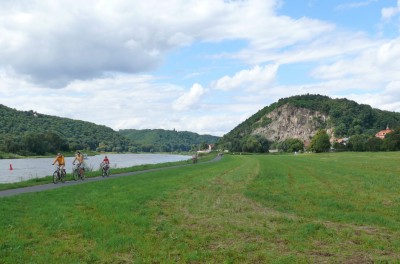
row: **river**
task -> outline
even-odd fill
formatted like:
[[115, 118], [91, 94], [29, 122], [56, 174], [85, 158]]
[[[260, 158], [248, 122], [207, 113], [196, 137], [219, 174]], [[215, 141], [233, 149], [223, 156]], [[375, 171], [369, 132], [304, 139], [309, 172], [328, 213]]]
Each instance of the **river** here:
[[[44, 177], [50, 175], [54, 172], [55, 168], [52, 164], [55, 157], [53, 158], [35, 158], [13, 159], [0, 159], [0, 183], [10, 183], [23, 181], [31, 179]], [[153, 164], [186, 160], [190, 159], [191, 156], [170, 154], [107, 154], [112, 168], [122, 168], [146, 164]], [[94, 170], [100, 169], [98, 168], [105, 155], [98, 155], [94, 156], [89, 156], [85, 161], [86, 166]], [[73, 157], [66, 157], [66, 167], [67, 173], [72, 173], [72, 165]]]

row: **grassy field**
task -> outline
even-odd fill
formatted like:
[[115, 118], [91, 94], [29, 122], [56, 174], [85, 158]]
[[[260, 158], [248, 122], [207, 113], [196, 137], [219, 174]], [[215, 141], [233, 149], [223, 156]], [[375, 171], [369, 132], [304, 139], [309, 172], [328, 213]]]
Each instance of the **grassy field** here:
[[12, 197], [0, 198], [0, 263], [400, 263], [400, 153], [332, 153], [328, 154], [278, 155], [226, 155], [221, 161], [212, 163], [200, 163], [195, 165], [88, 183], [37, 193], [30, 193]]

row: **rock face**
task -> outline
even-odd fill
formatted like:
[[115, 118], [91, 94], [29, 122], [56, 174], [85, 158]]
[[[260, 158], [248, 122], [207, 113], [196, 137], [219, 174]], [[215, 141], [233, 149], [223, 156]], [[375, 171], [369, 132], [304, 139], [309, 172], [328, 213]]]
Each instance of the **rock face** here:
[[[269, 141], [283, 141], [289, 138], [296, 138], [308, 143], [320, 128], [327, 128], [327, 124], [330, 117], [319, 112], [308, 109], [296, 107], [288, 104], [285, 104], [269, 113], [256, 123], [260, 126], [251, 133], [265, 136]], [[332, 139], [332, 129], [327, 129], [328, 134]]]

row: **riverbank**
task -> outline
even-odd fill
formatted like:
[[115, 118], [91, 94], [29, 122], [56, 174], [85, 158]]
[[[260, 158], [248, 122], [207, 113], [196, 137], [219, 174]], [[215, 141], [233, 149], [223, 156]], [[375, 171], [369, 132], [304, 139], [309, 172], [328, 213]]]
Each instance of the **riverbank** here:
[[[163, 154], [184, 155], [192, 155], [196, 153], [192, 152], [134, 152], [136, 153], [128, 152], [105, 152], [89, 151], [85, 151], [81, 150], [80, 152], [90, 157], [91, 156], [100, 155], [121, 154]], [[51, 158], [56, 156], [56, 154], [52, 154], [37, 156], [26, 156], [20, 155], [13, 153], [9, 153], [1, 152], [0, 150], [0, 160], [3, 159], [14, 159], [35, 158]], [[74, 157], [76, 152], [76, 151], [72, 152], [63, 152], [64, 157]]]
[[[193, 160], [189, 159], [187, 160], [174, 162], [170, 162], [154, 164], [147, 164], [134, 166], [123, 168], [112, 168], [111, 171], [112, 174], [118, 174], [138, 171], [172, 166], [188, 164]], [[45, 184], [52, 183], [52, 176], [49, 175], [45, 177], [35, 178], [29, 180], [12, 183], [4, 183], [0, 184], [0, 191], [3, 190], [21, 188], [25, 187], [41, 185]], [[218, 154], [213, 152], [207, 155], [201, 155], [199, 158], [199, 162], [204, 162], [209, 161], [216, 157]], [[96, 169], [97, 170], [87, 171], [85, 175], [88, 178], [96, 177], [101, 175], [101, 171]], [[70, 173], [67, 173], [67, 180], [70, 180], [72, 176]]]
[[[20, 155], [13, 153], [9, 153], [1, 152], [0, 150], [0, 159], [15, 159], [34, 158], [51, 158], [56, 156], [56, 154], [40, 155], [41, 156], [35, 155], [31, 156], [31, 155], [26, 156]], [[104, 153], [89, 151], [82, 151], [82, 153], [84, 153], [90, 156], [103, 154]], [[63, 155], [66, 157], [73, 157], [75, 154], [75, 152], [63, 152]], [[110, 152], [110, 154], [113, 154], [113, 152]]]

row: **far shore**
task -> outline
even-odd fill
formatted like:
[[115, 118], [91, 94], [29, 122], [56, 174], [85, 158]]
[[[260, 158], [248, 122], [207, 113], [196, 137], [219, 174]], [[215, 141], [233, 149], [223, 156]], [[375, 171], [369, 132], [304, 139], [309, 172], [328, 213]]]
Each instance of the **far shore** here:
[[[88, 156], [104, 155], [115, 154], [166, 154], [185, 155], [189, 155], [193, 152], [133, 152], [106, 152], [86, 151], [80, 150], [80, 152]], [[39, 155], [25, 156], [13, 153], [8, 153], [0, 152], [0, 159], [18, 159], [39, 158], [51, 158], [56, 156], [58, 154], [49, 154], [38, 156]], [[72, 157], [74, 156], [76, 152], [66, 152], [62, 154], [66, 157]]]

